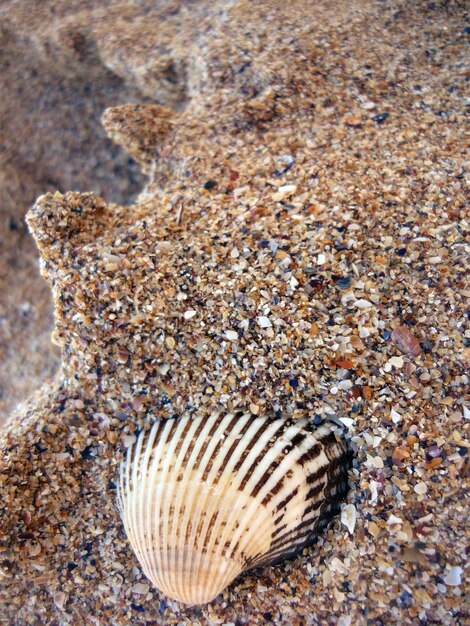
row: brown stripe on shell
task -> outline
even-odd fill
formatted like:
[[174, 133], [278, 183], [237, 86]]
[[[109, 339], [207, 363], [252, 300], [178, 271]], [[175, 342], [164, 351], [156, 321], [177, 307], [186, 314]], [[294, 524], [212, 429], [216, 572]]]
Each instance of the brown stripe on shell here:
[[[266, 469], [263, 475], [253, 489], [250, 495], [255, 498], [261, 489], [267, 482], [276, 468], [279, 464], [278, 455], [272, 462], [270, 466]], [[290, 449], [295, 446], [294, 442], [298, 444], [305, 440], [306, 435], [298, 432], [291, 440], [287, 440], [285, 443], [284, 451]], [[279, 492], [283, 485], [285, 476], [283, 476], [277, 484], [271, 489], [270, 493], [266, 495], [262, 502], [265, 506], [275, 494]], [[294, 425], [289, 422], [287, 420], [276, 434], [279, 435], [284, 436], [289, 426]], [[249, 470], [248, 474], [254, 471], [256, 462], [255, 462]], [[259, 457], [261, 458], [269, 445], [269, 441], [267, 445]]]
[[[271, 446], [270, 441], [267, 441], [265, 447], [259, 453], [251, 465], [246, 471], [240, 484], [239, 490], [243, 490], [245, 488], [246, 484], [263, 457]], [[285, 428], [285, 424], [279, 420], [278, 427], [273, 436], [281, 436], [284, 432]], [[241, 459], [241, 462], [235, 467], [235, 471], [237, 471], [241, 468], [243, 459]], [[250, 444], [250, 451], [256, 444], [256, 440], [253, 440]], [[260, 481], [263, 481], [265, 474], [264, 474]], [[262, 424], [260, 430], [264, 429]]]
[[302, 455], [298, 461], [299, 464], [303, 466], [304, 465], [308, 462], [314, 460], [317, 456], [319, 452], [322, 448], [322, 444], [316, 444], [314, 447], [308, 450]]

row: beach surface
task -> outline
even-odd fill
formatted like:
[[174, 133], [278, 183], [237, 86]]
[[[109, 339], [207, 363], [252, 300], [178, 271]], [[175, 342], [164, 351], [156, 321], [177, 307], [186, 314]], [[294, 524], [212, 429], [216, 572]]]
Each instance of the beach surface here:
[[[469, 244], [469, 14], [464, 2], [296, 1], [290, 2], [111, 2], [105, 9], [84, 1], [79, 10], [61, 1], [32, 8], [21, 2], [5, 2], [4, 50], [6, 139], [0, 153], [2, 225], [0, 255], [0, 417], [6, 421], [0, 433], [0, 623], [23, 625], [231, 624], [320, 625], [462, 625], [468, 616], [468, 480]], [[288, 562], [246, 573], [208, 605], [187, 607], [165, 597], [147, 581], [127, 541], [116, 505], [118, 463], [138, 432], [158, 419], [243, 411], [258, 415], [278, 414], [333, 421], [346, 428], [355, 456], [345, 508], [313, 545]]]

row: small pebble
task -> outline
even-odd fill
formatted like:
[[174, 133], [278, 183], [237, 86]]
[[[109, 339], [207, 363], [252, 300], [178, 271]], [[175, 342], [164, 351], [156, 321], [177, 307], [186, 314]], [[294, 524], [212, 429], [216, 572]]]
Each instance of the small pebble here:
[[273, 201], [278, 202], [283, 200], [288, 197], [292, 196], [295, 192], [297, 188], [296, 185], [290, 184], [279, 187], [277, 192], [272, 195]]
[[137, 594], [141, 595], [145, 595], [149, 592], [150, 588], [150, 584], [144, 583], [138, 582], [140, 583], [136, 583], [131, 589], [131, 592]]
[[136, 436], [134, 435], [125, 435], [123, 439], [124, 447], [127, 448], [128, 448], [135, 443], [136, 439]]
[[404, 361], [403, 357], [399, 356], [397, 357], [392, 357], [389, 361], [392, 366], [396, 368], [402, 368], [404, 363]]
[[420, 495], [424, 495], [427, 491], [428, 489], [426, 484], [422, 482], [415, 484], [414, 489], [415, 493], [419, 494]]
[[59, 591], [54, 594], [53, 601], [54, 599], [54, 604], [61, 610], [63, 609], [66, 602], [67, 597], [64, 592], [60, 591]]
[[375, 522], [371, 521], [368, 525], [368, 530], [369, 532], [374, 538], [378, 536], [380, 532], [380, 528]]
[[371, 302], [365, 299], [358, 299], [352, 304], [357, 308], [364, 309], [372, 307], [373, 305]]
[[378, 469], [383, 469], [384, 465], [384, 463], [382, 457], [378, 456], [374, 456], [376, 457], [373, 457], [373, 465]]
[[348, 290], [351, 284], [351, 278], [349, 277], [345, 277], [338, 280], [337, 285], [341, 290]]
[[394, 343], [399, 349], [402, 353], [417, 356], [421, 353], [421, 348], [418, 340], [409, 329], [407, 326], [402, 325], [395, 328], [391, 334], [391, 338]]
[[389, 116], [389, 113], [387, 112], [383, 112], [373, 116], [372, 120], [379, 124], [383, 123]]
[[209, 190], [211, 190], [217, 186], [219, 184], [215, 181], [213, 180], [209, 180], [204, 183], [204, 189]]
[[451, 586], [458, 586], [462, 583], [461, 576], [464, 570], [460, 566], [453, 566], [443, 579], [445, 584]]
[[351, 429], [354, 425], [354, 420], [351, 418], [343, 417], [338, 419], [347, 427], [345, 428]]
[[354, 504], [347, 504], [343, 509], [341, 513], [341, 520], [344, 525], [348, 528], [350, 534], [353, 534], [355, 528], [357, 516], [357, 512]]

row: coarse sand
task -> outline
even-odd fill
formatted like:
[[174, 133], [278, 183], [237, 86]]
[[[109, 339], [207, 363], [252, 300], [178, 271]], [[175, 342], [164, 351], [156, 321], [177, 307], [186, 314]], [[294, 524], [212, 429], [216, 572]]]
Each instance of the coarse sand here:
[[[466, 2], [378, 1], [179, 1], [157, 2], [66, 3], [4, 3], [2, 31], [10, 77], [14, 76], [15, 50], [29, 50], [35, 71], [27, 75], [28, 55], [17, 56], [25, 86], [14, 92], [18, 108], [6, 106], [6, 141], [1, 153], [3, 189], [1, 262], [0, 383], [4, 413], [23, 400], [0, 433], [0, 623], [23, 625], [233, 624], [320, 625], [463, 625], [468, 617], [468, 405], [468, 262], [470, 18]], [[344, 510], [313, 545], [292, 561], [246, 573], [208, 605], [187, 607], [166, 598], [149, 584], [128, 544], [116, 506], [116, 471], [127, 442], [156, 419], [240, 411], [333, 421], [346, 427], [355, 455]], [[34, 270], [37, 254], [55, 306], [53, 339], [62, 356], [49, 344], [50, 306], [48, 292]], [[39, 196], [26, 218], [38, 250], [21, 226], [24, 210]], [[34, 114], [32, 84], [40, 95]], [[96, 130], [102, 112], [104, 130]]]

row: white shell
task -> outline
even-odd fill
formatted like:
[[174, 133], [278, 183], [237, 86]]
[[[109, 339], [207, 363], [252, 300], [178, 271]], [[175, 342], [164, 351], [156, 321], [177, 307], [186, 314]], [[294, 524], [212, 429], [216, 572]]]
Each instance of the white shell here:
[[259, 417], [249, 414], [214, 415], [208, 418], [186, 418], [156, 422], [150, 431], [141, 433], [135, 444], [131, 445], [121, 466], [118, 488], [118, 502], [127, 536], [147, 577], [166, 595], [187, 604], [202, 604], [211, 601], [244, 570], [280, 560], [297, 552], [313, 541], [318, 531], [338, 508], [338, 502], [347, 492], [347, 473], [351, 457], [344, 442], [338, 440], [328, 423], [316, 428], [305, 418], [299, 420]]

